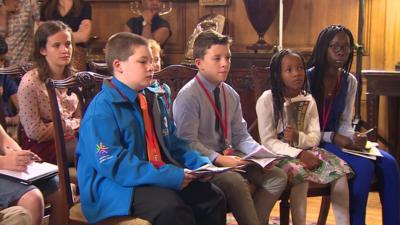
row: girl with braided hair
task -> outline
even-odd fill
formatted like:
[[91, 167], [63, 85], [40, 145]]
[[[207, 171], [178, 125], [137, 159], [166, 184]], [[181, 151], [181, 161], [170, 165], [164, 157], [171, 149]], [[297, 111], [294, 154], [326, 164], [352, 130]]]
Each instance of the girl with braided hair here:
[[353, 35], [349, 29], [341, 25], [330, 25], [321, 31], [313, 50], [307, 73], [310, 82], [311, 92], [317, 103], [322, 136], [321, 147], [335, 154], [347, 162], [355, 172], [356, 176], [349, 182], [350, 200], [350, 217], [352, 225], [365, 225], [365, 219], [367, 200], [371, 182], [372, 182], [374, 175], [378, 182], [378, 188], [382, 205], [383, 217], [383, 225], [400, 225], [400, 187], [399, 168], [394, 157], [384, 151], [380, 151], [383, 156], [373, 160], [353, 155], [342, 151], [342, 148], [357, 150], [362, 151], [365, 147], [367, 139], [366, 135], [354, 131], [352, 127], [352, 117], [357, 87], [357, 80], [350, 72], [353, 57], [354, 41]]
[[283, 169], [288, 175], [289, 184], [291, 188], [290, 199], [293, 224], [305, 224], [308, 182], [331, 185], [331, 197], [336, 223], [342, 225], [350, 224], [347, 174], [352, 175], [350, 167], [342, 160], [333, 154], [318, 147], [321, 137], [317, 107], [314, 100], [309, 92], [304, 60], [300, 53], [288, 49], [280, 51], [273, 56], [270, 63], [271, 89], [264, 92], [257, 102], [256, 107], [261, 143], [273, 152], [285, 156], [275, 161], [275, 165]]

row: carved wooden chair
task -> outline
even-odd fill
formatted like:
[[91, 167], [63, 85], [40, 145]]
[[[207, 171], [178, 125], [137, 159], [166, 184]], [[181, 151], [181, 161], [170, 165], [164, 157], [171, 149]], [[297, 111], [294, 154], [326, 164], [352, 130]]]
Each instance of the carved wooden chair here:
[[[27, 62], [27, 63], [16, 65], [11, 66], [3, 68], [0, 68], [0, 76], [8, 76], [16, 80], [21, 79], [24, 74], [33, 68], [33, 64], [31, 62]], [[7, 125], [5, 119], [4, 111], [4, 107], [8, 107], [3, 105], [3, 101], [0, 101], [0, 123], [3, 127], [5, 130], [7, 127]]]
[[[252, 67], [249, 69], [231, 69], [230, 74], [226, 82], [236, 90], [240, 96], [244, 119], [250, 124], [249, 131], [256, 140], [259, 139], [257, 123], [257, 118], [255, 110], [255, 105], [257, 100], [265, 90], [270, 89], [269, 72], [269, 68], [262, 68]], [[183, 86], [183, 85], [195, 76], [197, 72], [197, 69], [181, 65], [171, 65], [156, 73], [155, 72], [154, 78], [160, 80], [160, 82], [168, 84], [170, 86], [172, 100]], [[322, 196], [322, 199], [319, 216], [317, 224], [322, 225], [326, 223], [330, 205], [330, 189], [329, 185], [323, 185], [310, 183], [308, 195], [310, 197]], [[280, 225], [289, 225], [289, 217], [290, 205], [289, 203], [290, 189], [286, 189], [280, 198]]]
[[[74, 76], [69, 77], [63, 80], [56, 80], [48, 79], [46, 83], [46, 87], [49, 95], [52, 112], [52, 117], [55, 128], [55, 142], [57, 162], [59, 170], [60, 186], [65, 213], [60, 224], [73, 224], [80, 225], [88, 223], [82, 212], [80, 203], [73, 203], [72, 192], [70, 184], [70, 174], [68, 168], [67, 156], [62, 123], [58, 101], [56, 95], [56, 89], [68, 89], [68, 93], [76, 93], [79, 99], [82, 112], [85, 112], [86, 109], [91, 100], [101, 88], [101, 84], [104, 79], [110, 79], [110, 77], [91, 72], [84, 71], [78, 73]], [[150, 223], [142, 219], [131, 217], [120, 217], [116, 218], [110, 218], [98, 224], [111, 224], [150, 225]]]
[[108, 68], [107, 63], [103, 62], [89, 61], [89, 63], [88, 63], [90, 71], [101, 74], [109, 75], [111, 76], [112, 74], [110, 72]]

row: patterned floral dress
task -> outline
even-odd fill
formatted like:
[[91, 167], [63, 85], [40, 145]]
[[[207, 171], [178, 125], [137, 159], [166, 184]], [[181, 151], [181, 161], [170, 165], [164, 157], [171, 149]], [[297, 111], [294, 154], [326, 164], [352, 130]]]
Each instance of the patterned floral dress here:
[[[287, 172], [290, 184], [295, 184], [307, 181], [322, 184], [327, 184], [345, 175], [353, 176], [353, 172], [346, 162], [335, 155], [321, 148], [317, 147], [319, 145], [321, 136], [319, 125], [318, 111], [314, 100], [311, 95], [299, 95], [294, 98], [286, 99], [284, 106], [284, 118], [275, 127], [272, 96], [271, 91], [266, 91], [259, 99], [256, 106], [259, 125], [260, 138], [263, 145], [272, 151], [278, 154], [287, 156], [272, 163]], [[316, 169], [312, 171], [304, 167], [304, 165], [297, 157], [301, 151], [310, 151], [322, 161], [321, 165]], [[298, 143], [288, 143], [283, 138], [283, 129], [289, 124], [297, 129], [299, 133], [299, 138]]]
[[307, 151], [311, 152], [316, 156], [322, 161], [321, 165], [316, 169], [312, 171], [305, 168], [300, 160], [292, 157], [288, 157], [274, 161], [275, 165], [281, 168], [286, 172], [287, 172], [289, 183], [294, 184], [300, 183], [306, 181], [310, 181], [316, 183], [322, 184], [326, 184], [331, 182], [347, 174], [351, 177], [353, 176], [353, 172], [346, 162], [341, 159], [335, 155], [319, 147], [315, 147]]

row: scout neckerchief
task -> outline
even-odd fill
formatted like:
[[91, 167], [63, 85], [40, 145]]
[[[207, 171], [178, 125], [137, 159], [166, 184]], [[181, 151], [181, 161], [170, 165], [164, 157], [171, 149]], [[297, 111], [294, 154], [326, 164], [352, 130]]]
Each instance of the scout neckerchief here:
[[232, 147], [229, 143], [228, 138], [228, 124], [227, 117], [228, 119], [227, 110], [227, 105], [225, 89], [223, 83], [221, 86], [223, 92], [224, 102], [224, 121], [223, 119], [220, 112], [217, 107], [215, 101], [213, 100], [205, 87], [204, 83], [202, 82], [198, 76], [194, 77], [206, 95], [213, 108], [215, 113], [219, 120], [223, 133], [225, 144], [224, 148], [225, 148], [223, 153], [226, 155], [229, 155], [233, 153], [233, 151]]
[[[163, 162], [157, 140], [153, 125], [148, 109], [148, 105], [145, 97], [143, 93], [138, 93], [137, 96], [141, 110], [142, 110], [143, 119], [145, 127], [145, 133], [147, 152], [149, 162], [155, 167], [158, 168], [166, 164]], [[129, 101], [128, 97], [119, 89], [118, 89], [112, 81], [110, 81], [111, 86], [126, 100]]]

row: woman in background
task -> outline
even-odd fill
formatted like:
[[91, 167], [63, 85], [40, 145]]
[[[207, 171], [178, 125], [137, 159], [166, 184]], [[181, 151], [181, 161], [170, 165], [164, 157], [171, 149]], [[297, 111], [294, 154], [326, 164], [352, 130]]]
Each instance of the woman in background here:
[[159, 13], [160, 11], [160, 0], [142, 0], [142, 15], [138, 17], [134, 17], [128, 20], [125, 26], [125, 31], [134, 33], [150, 39], [153, 39], [159, 43], [161, 47], [164, 47], [166, 42], [172, 34], [170, 26], [168, 22], [160, 17]]
[[[35, 68], [24, 75], [21, 81], [18, 91], [18, 98], [20, 105], [20, 120], [25, 132], [22, 132], [22, 142], [21, 144], [24, 149], [30, 149], [41, 157], [45, 161], [56, 164], [56, 157], [54, 147], [54, 125], [52, 121], [50, 104], [49, 99], [45, 85], [45, 81], [49, 78], [57, 80], [61, 80], [73, 75], [74, 71], [71, 64], [72, 54], [73, 53], [72, 32], [68, 26], [59, 21], [49, 21], [41, 24], [35, 34], [33, 58], [34, 58]], [[59, 100], [61, 115], [63, 121], [67, 151], [69, 156], [69, 161], [73, 163], [76, 140], [75, 133], [79, 127], [81, 115], [78, 105], [79, 101], [75, 94], [68, 95], [66, 90], [57, 90], [57, 96]]]
[[89, 41], [91, 33], [92, 27], [92, 21], [91, 8], [90, 4], [86, 1], [78, 0], [47, 0], [43, 2], [40, 13], [40, 20], [43, 21], [54, 20], [58, 20], [63, 22], [71, 28], [73, 32], [73, 39], [76, 44], [74, 51], [74, 57], [73, 64], [75, 68], [79, 71], [86, 70], [87, 58], [87, 52], [85, 47], [85, 43]]

